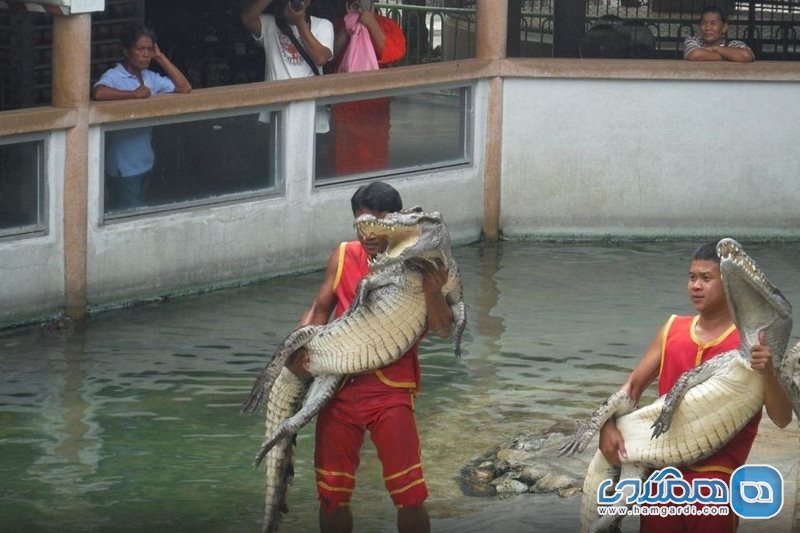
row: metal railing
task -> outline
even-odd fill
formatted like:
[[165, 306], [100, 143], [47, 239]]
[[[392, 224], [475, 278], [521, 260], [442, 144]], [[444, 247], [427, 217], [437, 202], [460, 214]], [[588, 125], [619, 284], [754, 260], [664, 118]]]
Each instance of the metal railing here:
[[[474, 50], [475, 0], [428, 0], [424, 6], [404, 4], [401, 0], [385, 0], [376, 5], [382, 13], [395, 19], [405, 31], [408, 43], [408, 54], [403, 64], [413, 64], [471, 57]], [[783, 60], [800, 60], [800, 0], [746, 1], [722, 0], [717, 3], [727, 10], [729, 26], [728, 38], [744, 40], [752, 47], [758, 59]], [[649, 29], [655, 40], [654, 57], [668, 59], [682, 57], [683, 40], [694, 33], [700, 10], [705, 3], [701, 0], [587, 0], [585, 23], [587, 29], [604, 17], [613, 16]], [[550, 57], [552, 53], [554, 0], [521, 0], [520, 5], [520, 36], [519, 57]]]
[[403, 4], [396, 1], [375, 4], [381, 13], [395, 20], [402, 28], [407, 40], [407, 56], [401, 64], [407, 65], [470, 57], [474, 56], [475, 9], [434, 6], [420, 6]]

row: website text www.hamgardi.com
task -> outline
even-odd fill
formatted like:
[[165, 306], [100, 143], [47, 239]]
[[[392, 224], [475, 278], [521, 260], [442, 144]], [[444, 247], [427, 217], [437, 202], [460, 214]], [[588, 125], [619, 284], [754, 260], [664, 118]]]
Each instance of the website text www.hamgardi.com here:
[[692, 505], [650, 506], [633, 505], [630, 509], [626, 507], [606, 506], [601, 506], [596, 509], [600, 516], [612, 515], [631, 516], [658, 516], [662, 517], [673, 516], [727, 516], [731, 510], [726, 506], [721, 506], [713, 505], [701, 507], [696, 507]]

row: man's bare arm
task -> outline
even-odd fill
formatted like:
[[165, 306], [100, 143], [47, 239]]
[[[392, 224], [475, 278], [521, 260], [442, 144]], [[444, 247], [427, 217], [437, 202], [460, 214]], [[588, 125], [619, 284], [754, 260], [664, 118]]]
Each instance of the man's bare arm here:
[[323, 281], [314, 300], [311, 305], [301, 316], [298, 326], [309, 325], [307, 324], [322, 325], [327, 324], [336, 306], [336, 300], [334, 290], [335, 277], [337, 272], [340, 252], [338, 246], [330, 255], [327, 263]]
[[261, 28], [260, 15], [273, 0], [255, 0], [240, 13], [240, 18], [243, 25], [248, 32], [253, 35], [261, 35]]
[[[662, 327], [652, 341], [642, 358], [633, 370], [621, 388], [627, 392], [637, 403], [643, 392], [657, 376], [660, 368], [662, 339], [666, 328]], [[619, 465], [620, 457], [625, 457], [627, 453], [625, 447], [624, 439], [617, 427], [613, 417], [605, 423], [600, 431], [598, 447], [608, 461], [612, 464]]]
[[775, 425], [784, 429], [792, 420], [792, 407], [791, 400], [780, 382], [772, 362], [772, 353], [770, 347], [765, 344], [765, 335], [762, 330], [759, 334], [759, 344], [751, 347], [750, 359], [752, 368], [762, 376], [764, 388], [764, 404], [769, 417]]
[[691, 51], [687, 54], [686, 59], [692, 61], [721, 61], [725, 60], [735, 62], [750, 62], [754, 61], [754, 54], [750, 48], [743, 48], [729, 47], [713, 46], [706, 48], [697, 48]]
[[333, 56], [333, 51], [321, 44], [313, 34], [311, 30], [310, 24], [306, 19], [306, 12], [304, 8], [297, 12], [291, 8], [291, 4], [287, 4], [284, 10], [284, 15], [287, 21], [297, 27], [300, 38], [314, 64], [319, 67], [323, 66], [329, 62]]

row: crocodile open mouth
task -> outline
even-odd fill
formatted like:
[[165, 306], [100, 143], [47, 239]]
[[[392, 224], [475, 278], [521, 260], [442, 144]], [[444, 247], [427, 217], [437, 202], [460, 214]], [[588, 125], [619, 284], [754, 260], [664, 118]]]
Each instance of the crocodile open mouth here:
[[387, 249], [372, 259], [370, 263], [374, 266], [390, 263], [399, 258], [405, 259], [404, 253], [409, 254], [411, 250], [415, 250], [414, 254], [424, 253], [427, 244], [422, 242], [423, 238], [429, 241], [432, 250], [439, 244], [439, 239], [429, 233], [436, 233], [432, 228], [440, 228], [442, 223], [441, 216], [437, 213], [426, 213], [417, 207], [393, 213], [388, 213], [382, 219], [369, 214], [362, 215], [355, 219], [354, 226], [362, 239], [366, 240], [373, 236], [384, 236], [388, 239]]
[[771, 347], [776, 355], [783, 355], [792, 325], [792, 306], [775, 286], [771, 283], [749, 255], [743, 249], [739, 243], [731, 238], [721, 239], [717, 246], [717, 252], [720, 258], [720, 270], [730, 311], [742, 334], [744, 343], [747, 348], [760, 343], [758, 339], [759, 332], [763, 330]]
[[405, 250], [417, 244], [421, 234], [420, 228], [416, 224], [412, 225], [405, 225], [394, 222], [388, 222], [383, 219], [378, 219], [370, 215], [362, 215], [355, 223], [358, 233], [365, 239], [371, 234], [384, 236], [388, 237], [388, 244], [387, 249], [376, 257], [377, 262], [381, 262], [386, 259], [397, 257]]

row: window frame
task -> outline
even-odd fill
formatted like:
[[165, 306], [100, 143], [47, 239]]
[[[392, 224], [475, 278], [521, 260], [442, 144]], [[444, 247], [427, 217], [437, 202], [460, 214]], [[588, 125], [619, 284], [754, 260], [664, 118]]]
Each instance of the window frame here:
[[[234, 204], [256, 199], [277, 198], [285, 195], [285, 170], [286, 166], [284, 150], [286, 131], [286, 120], [287, 106], [260, 106], [251, 108], [239, 108], [218, 111], [166, 116], [165, 117], [103, 124], [99, 128], [99, 159], [97, 168], [98, 184], [98, 196], [96, 205], [100, 219], [100, 225], [105, 225], [124, 222], [134, 219], [164, 215], [186, 210], [201, 208], [209, 208], [227, 204]], [[153, 127], [251, 115], [262, 113], [274, 114], [274, 122], [272, 134], [274, 138], [272, 166], [275, 180], [274, 184], [270, 187], [203, 198], [150, 206], [145, 206], [120, 212], [108, 213], [105, 209], [105, 134], [109, 132], [144, 127]]]
[[387, 91], [364, 93], [358, 93], [354, 99], [351, 95], [320, 99], [316, 101], [315, 113], [325, 106], [345, 102], [352, 102], [384, 97], [392, 98], [440, 91], [450, 89], [464, 89], [461, 93], [463, 103], [461, 121], [460, 125], [462, 134], [461, 144], [462, 158], [448, 161], [386, 169], [379, 171], [371, 171], [347, 175], [318, 178], [316, 174], [316, 159], [318, 145], [316, 135], [314, 141], [314, 157], [312, 173], [313, 188], [317, 189], [349, 183], [417, 175], [426, 173], [471, 167], [475, 162], [474, 141], [475, 127], [475, 106], [476, 84], [462, 82], [431, 85]]
[[0, 240], [20, 239], [44, 236], [49, 234], [49, 209], [51, 174], [48, 170], [51, 138], [50, 133], [36, 133], [7, 137], [0, 137], [0, 146], [30, 143], [38, 143], [39, 147], [36, 162], [37, 173], [36, 180], [37, 198], [36, 202], [37, 222], [29, 225], [6, 228], [0, 228]]

